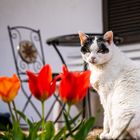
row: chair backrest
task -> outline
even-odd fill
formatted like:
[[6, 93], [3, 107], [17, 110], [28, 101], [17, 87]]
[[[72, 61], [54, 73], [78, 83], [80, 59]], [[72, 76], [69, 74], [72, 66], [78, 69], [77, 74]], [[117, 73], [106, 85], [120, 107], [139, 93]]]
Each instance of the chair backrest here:
[[[32, 72], [38, 73], [42, 67], [44, 64], [45, 66], [45, 61], [43, 47], [40, 32], [40, 30], [36, 30], [31, 28], [22, 26], [18, 26], [12, 27], [8, 26], [8, 29], [11, 46], [15, 64], [16, 70], [21, 82], [21, 92], [23, 92], [22, 98], [20, 103], [21, 109], [21, 111], [34, 120], [37, 120], [41, 118], [41, 104], [34, 99], [30, 93], [28, 86], [28, 80], [26, 75], [26, 71], [29, 70], [34, 71]], [[51, 96], [51, 101], [47, 101], [50, 103], [47, 103], [47, 112], [45, 113], [46, 119], [54, 118], [53, 112], [55, 109], [53, 110], [54, 107], [58, 106], [58, 103], [63, 109], [63, 105], [59, 98], [57, 94], [54, 94], [52, 98]], [[58, 121], [60, 116], [61, 116], [62, 111], [59, 111], [55, 117], [54, 122]]]
[[38, 72], [40, 69], [45, 63], [43, 48], [41, 39], [40, 30], [35, 30], [31, 28], [27, 27], [21, 26], [12, 27], [8, 26], [8, 30], [11, 44], [13, 54], [16, 67], [17, 72], [19, 76], [24, 75], [27, 69], [31, 69], [35, 71], [33, 72]]

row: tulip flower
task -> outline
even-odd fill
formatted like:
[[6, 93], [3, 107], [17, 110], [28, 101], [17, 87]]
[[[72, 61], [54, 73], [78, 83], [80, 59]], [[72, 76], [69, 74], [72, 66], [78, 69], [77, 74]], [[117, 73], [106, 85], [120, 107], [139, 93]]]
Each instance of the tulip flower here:
[[12, 77], [8, 77], [4, 76], [5, 77], [0, 77], [0, 97], [3, 101], [8, 103], [12, 101], [13, 101], [13, 100], [16, 96], [20, 87], [20, 82], [16, 74], [15, 73]]
[[89, 70], [82, 72], [69, 72], [66, 66], [63, 66], [63, 73], [60, 75], [61, 79], [60, 85], [59, 88], [60, 96], [64, 102], [66, 102], [71, 105], [76, 103], [82, 100], [86, 95], [88, 88], [90, 84], [90, 72]]
[[48, 98], [54, 93], [56, 84], [56, 81], [52, 81], [52, 71], [50, 65], [49, 66], [48, 64], [44, 66], [40, 71], [38, 75], [38, 76], [33, 73], [34, 72], [28, 71], [27, 70], [27, 74], [29, 78], [29, 87], [31, 92], [34, 97], [41, 101], [45, 101]]
[[[28, 71], [27, 70], [27, 74], [29, 78], [29, 87], [31, 92], [34, 97], [41, 101], [42, 107], [42, 132], [45, 128], [45, 124], [44, 113], [44, 103], [46, 99], [47, 99], [54, 93], [56, 85], [56, 80], [53, 80], [52, 82], [52, 71], [50, 65], [48, 65], [48, 64], [44, 66], [40, 71], [38, 75], [38, 76], [33, 73], [34, 72]], [[43, 136], [42, 134], [42, 138], [43, 140]]]

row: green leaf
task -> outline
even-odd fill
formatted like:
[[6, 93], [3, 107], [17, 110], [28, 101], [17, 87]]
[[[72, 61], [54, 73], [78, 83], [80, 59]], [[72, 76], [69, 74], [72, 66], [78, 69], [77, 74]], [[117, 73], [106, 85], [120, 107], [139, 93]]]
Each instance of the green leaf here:
[[60, 140], [65, 133], [66, 131], [66, 126], [65, 126], [63, 127], [59, 130], [59, 132], [51, 139], [54, 140]]
[[0, 136], [0, 140], [10, 140], [10, 138], [4, 136]]
[[[75, 123], [80, 116], [82, 112], [82, 111], [78, 113], [75, 117], [70, 120], [68, 120], [68, 118], [66, 114], [66, 111], [65, 113], [65, 117], [63, 117], [67, 120], [65, 120], [68, 124], [62, 127], [59, 131], [53, 138], [52, 140], [59, 140], [65, 138], [63, 137], [67, 137], [71, 135], [70, 134], [68, 131], [66, 134], [66, 132], [68, 128], [69, 126], [70, 128], [70, 125], [74, 124], [74, 121]], [[80, 127], [81, 123], [82, 122], [78, 123], [78, 125], [71, 128], [71, 131], [74, 132]]]
[[76, 131], [80, 128], [81, 128], [82, 123], [83, 124], [82, 120], [78, 122], [77, 125], [72, 128], [72, 132], [74, 133]]
[[0, 124], [0, 130], [3, 131], [7, 131], [9, 126], [9, 125]]
[[10, 140], [11, 136], [6, 132], [3, 133], [5, 134], [0, 134], [0, 140]]
[[55, 134], [55, 130], [54, 125], [52, 121], [49, 121], [45, 123], [45, 130], [43, 134], [45, 139], [46, 140], [51, 140], [51, 139], [54, 135]]
[[85, 120], [85, 121], [79, 130], [75, 135], [75, 137], [74, 135], [75, 140], [85, 140], [91, 128], [92, 128], [95, 121], [95, 119], [96, 118], [92, 117], [87, 120]]
[[36, 123], [32, 123], [32, 124], [34, 126], [29, 129], [29, 133], [28, 140], [33, 140], [37, 139], [38, 135], [38, 131], [42, 123], [42, 121], [40, 121]]
[[66, 124], [66, 125], [68, 132], [69, 130], [70, 136], [73, 136], [71, 128], [71, 123], [68, 118], [69, 117], [64, 111], [63, 115], [64, 113], [64, 117]]
[[76, 120], [77, 122], [77, 120], [80, 116], [82, 112], [81, 110], [76, 116], [69, 121], [70, 124], [73, 124]]
[[33, 123], [28, 119], [24, 113], [18, 110], [15, 110], [20, 116], [28, 125], [29, 127], [33, 127]]
[[[72, 133], [74, 133], [81, 127], [82, 123], [82, 121], [80, 121], [77, 125], [72, 127], [71, 129]], [[72, 137], [74, 136], [69, 133], [71, 132], [65, 132], [65, 136], [66, 138], [70, 136], [72, 136]]]
[[25, 135], [23, 133], [21, 127], [20, 129], [20, 125], [19, 122], [14, 122], [13, 124], [13, 128], [11, 132], [11, 134], [13, 138], [13, 140], [25, 140]]

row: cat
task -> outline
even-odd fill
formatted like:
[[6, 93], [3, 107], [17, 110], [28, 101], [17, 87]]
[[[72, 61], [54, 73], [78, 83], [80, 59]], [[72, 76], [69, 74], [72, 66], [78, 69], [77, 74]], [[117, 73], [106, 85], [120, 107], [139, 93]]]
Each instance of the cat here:
[[[113, 39], [113, 31], [108, 31], [101, 37], [96, 36], [93, 38], [89, 36], [82, 32], [79, 32], [79, 36], [81, 45], [81, 54], [84, 61], [88, 63], [91, 72], [90, 81], [94, 89], [98, 92], [102, 106], [103, 106], [104, 112], [103, 132], [99, 135], [101, 139], [125, 139], [127, 132], [135, 139], [140, 139], [140, 67], [133, 61], [129, 58], [114, 44]], [[122, 131], [127, 130], [124, 132]]]

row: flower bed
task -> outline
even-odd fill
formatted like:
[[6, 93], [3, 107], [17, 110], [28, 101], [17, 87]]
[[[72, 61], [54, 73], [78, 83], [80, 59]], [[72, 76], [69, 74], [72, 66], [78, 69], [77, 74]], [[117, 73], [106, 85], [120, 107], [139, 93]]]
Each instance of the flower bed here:
[[[3, 133], [0, 137], [1, 140], [65, 140], [69, 138], [71, 138], [74, 140], [85, 140], [87, 136], [90, 131], [93, 127], [94, 126], [95, 118], [93, 117], [86, 119], [80, 119], [79, 116], [80, 116], [82, 112], [80, 112], [75, 116], [71, 119], [70, 114], [71, 106], [74, 105], [82, 100], [86, 95], [89, 85], [90, 72], [89, 70], [81, 72], [69, 72], [66, 66], [63, 66], [63, 72], [61, 73], [53, 79], [52, 78], [52, 71], [50, 65], [46, 64], [40, 71], [38, 75], [37, 75], [30, 71], [27, 71], [27, 75], [29, 79], [29, 88], [31, 92], [32, 95], [38, 100], [39, 100], [42, 106], [42, 118], [41, 120], [37, 122], [32, 122], [34, 121], [28, 119], [25, 115], [16, 108], [16, 104], [14, 102], [14, 98], [18, 95], [18, 91], [20, 88], [20, 80], [19, 80], [17, 75], [15, 74], [11, 77], [5, 77], [7, 76], [0, 77], [0, 98], [8, 105], [12, 118], [12, 120], [13, 126], [11, 130], [7, 125], [6, 127], [7, 131], [3, 132]], [[61, 99], [65, 104], [67, 108], [66, 110], [63, 110], [63, 115], [65, 120], [65, 124], [57, 133], [54, 126], [54, 122], [50, 121], [45, 121], [44, 116], [45, 109], [44, 106], [44, 102], [50, 97], [51, 97], [55, 90], [56, 86], [56, 81], [61, 78], [59, 88], [59, 94]], [[28, 126], [28, 135], [24, 133], [20, 126], [19, 117], [21, 117], [25, 122]], [[40, 131], [40, 133], [37, 132]]]

